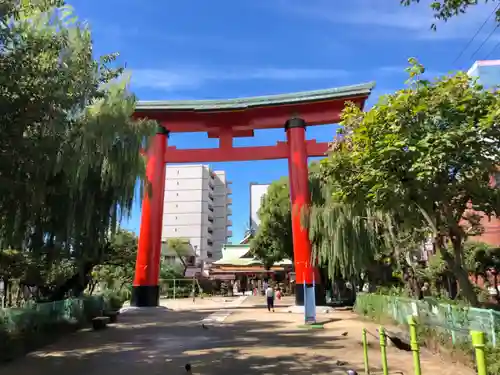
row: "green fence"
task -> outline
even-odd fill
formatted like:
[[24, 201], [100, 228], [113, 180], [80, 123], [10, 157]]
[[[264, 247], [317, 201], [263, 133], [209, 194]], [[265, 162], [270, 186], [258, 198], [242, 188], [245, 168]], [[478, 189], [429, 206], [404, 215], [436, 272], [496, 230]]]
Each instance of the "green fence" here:
[[355, 310], [359, 313], [364, 315], [384, 317], [390, 318], [400, 324], [406, 324], [408, 315], [418, 316], [420, 324], [440, 330], [449, 334], [454, 345], [459, 341], [470, 341], [470, 331], [477, 331], [484, 332], [488, 341], [492, 346], [496, 346], [500, 329], [500, 313], [493, 310], [456, 306], [442, 303], [431, 298], [426, 298], [422, 300], [417, 300], [401, 297], [380, 295], [364, 293], [360, 293], [356, 298]]
[[32, 304], [28, 304], [21, 308], [12, 308], [0, 309], [0, 325], [3, 330], [10, 333], [21, 332], [26, 332], [32, 329], [46, 325], [52, 325], [64, 323], [73, 324], [81, 323], [87, 319], [101, 314], [105, 307], [105, 299], [101, 296], [94, 296], [75, 299], [69, 299], [46, 303]]

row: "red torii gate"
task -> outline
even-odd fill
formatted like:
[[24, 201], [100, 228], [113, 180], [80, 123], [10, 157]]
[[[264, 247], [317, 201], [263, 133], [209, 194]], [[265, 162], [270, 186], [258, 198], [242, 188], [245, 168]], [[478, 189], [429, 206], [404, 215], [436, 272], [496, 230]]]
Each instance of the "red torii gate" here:
[[[166, 163], [182, 163], [288, 159], [292, 213], [293, 251], [297, 285], [319, 283], [320, 279], [314, 266], [311, 262], [311, 247], [307, 230], [301, 226], [300, 209], [310, 203], [310, 194], [308, 184], [308, 157], [325, 155], [329, 144], [304, 139], [306, 126], [337, 123], [348, 100], [362, 108], [375, 83], [369, 83], [330, 89], [280, 95], [224, 100], [164, 101], [138, 102], [133, 117], [154, 119], [160, 124], [147, 154], [147, 177], [149, 185], [143, 200], [139, 241], [131, 305], [136, 306], [159, 306], [159, 278]], [[174, 146], [168, 146], [168, 136], [170, 132], [206, 132], [210, 138], [219, 138], [219, 147], [210, 149], [178, 149]], [[279, 142], [274, 146], [233, 147], [233, 138], [238, 137], [252, 137], [257, 129], [281, 128], [286, 130], [287, 142]], [[304, 289], [299, 286], [296, 290], [296, 305], [304, 305]], [[320, 304], [324, 301], [323, 288], [316, 288], [317, 293], [316, 302]]]

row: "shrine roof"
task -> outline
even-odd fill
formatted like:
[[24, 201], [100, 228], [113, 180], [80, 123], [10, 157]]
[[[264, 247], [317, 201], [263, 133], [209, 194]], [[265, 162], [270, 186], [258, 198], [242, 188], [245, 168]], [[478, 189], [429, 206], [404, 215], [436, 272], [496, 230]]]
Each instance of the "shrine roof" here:
[[[256, 258], [223, 258], [219, 260], [212, 263], [214, 265], [219, 265], [238, 266], [240, 267], [258, 265], [262, 265], [262, 261]], [[284, 259], [274, 263], [274, 266], [292, 265], [292, 261], [288, 259]]]
[[159, 111], [209, 111], [240, 110], [253, 107], [276, 106], [282, 105], [332, 100], [346, 99], [350, 97], [369, 96], [375, 85], [374, 81], [367, 83], [321, 90], [309, 91], [275, 95], [250, 97], [244, 98], [207, 100], [175, 100], [153, 101], [137, 101], [136, 106], [136, 112]]

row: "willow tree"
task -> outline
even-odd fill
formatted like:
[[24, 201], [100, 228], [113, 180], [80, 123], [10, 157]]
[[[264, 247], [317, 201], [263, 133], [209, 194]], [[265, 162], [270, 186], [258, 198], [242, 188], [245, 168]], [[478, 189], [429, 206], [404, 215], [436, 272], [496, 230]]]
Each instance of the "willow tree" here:
[[[395, 224], [389, 221], [392, 217], [365, 209], [362, 205], [353, 205], [342, 202], [335, 197], [335, 182], [329, 177], [328, 172], [320, 163], [312, 163], [309, 170], [309, 182], [311, 194], [311, 208], [303, 215], [303, 225], [308, 227], [314, 260], [318, 262], [324, 278], [334, 279], [338, 278], [349, 279], [359, 276], [360, 272], [372, 264], [375, 256], [387, 248], [394, 248], [396, 241], [389, 243], [392, 238], [387, 236], [380, 236], [381, 228], [388, 228], [388, 224]], [[288, 179], [283, 178], [272, 183], [262, 201], [258, 214], [261, 222], [251, 243], [251, 251], [269, 267], [275, 262], [286, 258], [293, 259], [293, 248], [290, 195]], [[395, 236], [400, 234], [394, 229]]]
[[[121, 218], [130, 212], [137, 180], [144, 176], [145, 165], [139, 153], [153, 129], [152, 123], [132, 120], [135, 98], [128, 90], [122, 68], [115, 63], [117, 54], [107, 55], [95, 60], [93, 56], [91, 33], [87, 25], [78, 21], [70, 8], [61, 1], [47, 0], [32, 2], [26, 1], [3, 4], [3, 16], [0, 21], [0, 107], [0, 125], [3, 136], [0, 140], [0, 231], [1, 248], [21, 249], [37, 266], [36, 272], [24, 274], [23, 281], [28, 284], [36, 284], [49, 299], [62, 298], [69, 293], [78, 293], [82, 291], [92, 268], [101, 261], [109, 247], [109, 240]], [[64, 281], [51, 282], [47, 277], [63, 259], [70, 262], [70, 277]]]
[[[304, 219], [309, 231], [312, 248], [313, 258], [328, 271], [328, 277], [332, 280], [360, 280], [360, 276], [365, 273], [371, 281], [392, 279], [392, 271], [403, 271], [413, 266], [412, 262], [407, 260], [422, 244], [427, 232], [409, 230], [404, 218], [394, 211], [379, 209], [361, 196], [349, 200], [343, 199], [342, 181], [338, 181], [331, 172], [338, 169], [344, 175], [356, 173], [355, 166], [350, 161], [349, 154], [343, 151], [349, 149], [348, 140], [342, 138], [332, 144], [332, 149], [328, 158], [321, 161], [320, 169], [310, 174], [310, 179], [312, 203], [310, 209], [305, 212]], [[412, 294], [418, 294], [417, 287], [411, 279], [408, 286]]]

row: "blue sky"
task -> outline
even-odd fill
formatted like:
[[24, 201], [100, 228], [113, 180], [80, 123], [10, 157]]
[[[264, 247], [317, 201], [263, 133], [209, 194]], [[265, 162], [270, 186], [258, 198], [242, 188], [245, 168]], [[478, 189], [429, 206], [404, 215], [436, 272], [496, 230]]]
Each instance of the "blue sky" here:
[[[437, 33], [428, 29], [433, 20], [426, 1], [410, 8], [401, 7], [398, 0], [262, 0], [244, 1], [224, 0], [170, 1], [107, 0], [99, 2], [86, 0], [69, 0], [81, 20], [86, 20], [92, 28], [96, 54], [120, 52], [120, 60], [132, 72], [132, 89], [140, 100], [229, 98], [282, 93], [328, 88], [376, 80], [377, 86], [367, 105], [372, 105], [378, 96], [402, 88], [405, 80], [404, 68], [408, 57], [416, 57], [426, 66], [429, 77], [460, 69], [468, 69], [475, 60], [500, 58], [500, 32], [489, 35], [495, 26], [492, 18], [457, 61], [457, 57], [492, 11], [495, 4], [475, 7], [466, 14], [445, 24], [439, 23]], [[274, 161], [223, 163], [212, 164], [214, 169], [224, 169], [233, 183], [233, 243], [241, 239], [249, 216], [249, 182], [267, 183], [287, 174], [287, 160]], [[217, 146], [217, 140], [209, 140], [205, 134], [172, 134], [170, 144], [181, 148]], [[285, 138], [282, 129], [257, 133], [253, 139], [236, 139], [235, 145], [271, 145]], [[308, 128], [307, 136], [322, 141], [330, 141], [335, 133], [335, 125]], [[132, 216], [124, 225], [139, 234], [140, 207], [135, 204]]]

